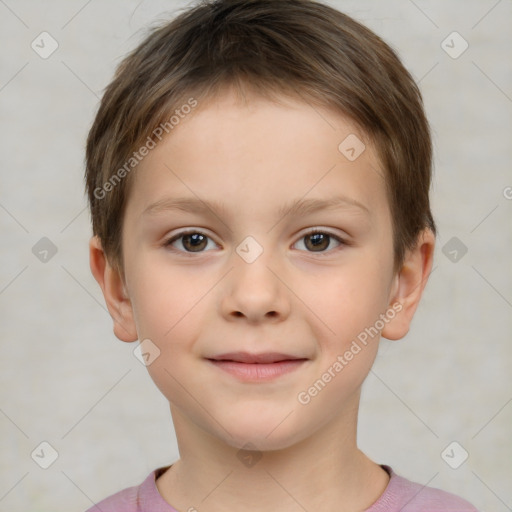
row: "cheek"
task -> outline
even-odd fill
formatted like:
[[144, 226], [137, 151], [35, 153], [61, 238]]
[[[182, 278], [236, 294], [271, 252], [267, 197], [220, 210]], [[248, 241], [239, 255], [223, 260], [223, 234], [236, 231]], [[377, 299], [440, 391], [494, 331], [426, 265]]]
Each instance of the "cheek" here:
[[191, 281], [167, 270], [160, 272], [154, 267], [155, 273], [149, 272], [137, 290], [137, 300], [134, 309], [140, 339], [150, 339], [158, 348], [159, 354], [147, 368], [149, 375], [165, 397], [177, 406], [190, 407], [188, 394], [184, 392], [184, 387], [192, 389], [200, 385], [200, 373], [196, 371], [194, 352], [197, 351], [196, 343], [200, 336], [203, 324], [209, 313], [207, 309], [208, 301], [206, 295], [211, 286], [209, 282]]
[[186, 317], [195, 312], [196, 306], [207, 293], [211, 285], [212, 278], [193, 270], [192, 266], [188, 268], [170, 265], [164, 249], [140, 250], [131, 252], [133, 258], [127, 258], [126, 266], [130, 273], [129, 291], [139, 337], [154, 338], [163, 342], [182, 322]]
[[352, 341], [361, 332], [375, 324], [380, 314], [385, 312], [388, 305], [389, 286], [387, 277], [382, 275], [385, 269], [380, 269], [378, 265], [366, 265], [362, 263], [358, 265], [348, 265], [344, 268], [335, 269], [328, 269], [325, 276], [317, 280], [316, 286], [310, 288], [309, 294], [312, 306], [326, 328], [324, 329], [328, 334], [328, 338], [337, 340], [337, 348], [341, 348]]
[[[178, 334], [191, 329], [189, 319], [199, 312], [198, 306], [201, 299], [207, 293], [208, 289], [206, 285], [200, 283], [180, 282], [179, 276], [167, 276], [160, 274], [155, 279], [149, 278], [136, 290], [136, 298], [133, 304], [134, 313], [140, 336], [153, 338], [161, 343], [166, 344]], [[183, 340], [183, 335], [177, 337]]]

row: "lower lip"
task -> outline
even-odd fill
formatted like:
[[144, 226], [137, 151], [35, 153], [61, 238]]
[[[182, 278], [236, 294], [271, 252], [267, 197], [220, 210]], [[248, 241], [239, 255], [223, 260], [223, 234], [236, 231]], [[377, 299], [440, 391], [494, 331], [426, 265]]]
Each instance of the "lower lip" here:
[[269, 381], [288, 373], [292, 372], [297, 369], [308, 360], [303, 359], [289, 360], [272, 363], [253, 364], [230, 361], [209, 360], [212, 364], [243, 381]]

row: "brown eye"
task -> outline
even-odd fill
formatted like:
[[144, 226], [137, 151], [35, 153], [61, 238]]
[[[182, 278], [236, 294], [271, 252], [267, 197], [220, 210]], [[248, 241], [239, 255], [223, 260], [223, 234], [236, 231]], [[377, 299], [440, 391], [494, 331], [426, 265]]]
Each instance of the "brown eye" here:
[[329, 246], [330, 242], [330, 236], [324, 233], [314, 233], [304, 237], [305, 242], [305, 246], [306, 246], [308, 250], [315, 251], [323, 251]]
[[187, 233], [182, 233], [175, 236], [166, 243], [166, 246], [170, 246], [175, 249], [181, 252], [186, 252], [190, 253], [195, 252], [205, 252], [215, 247], [217, 245], [208, 236], [200, 232], [191, 232]]
[[188, 234], [183, 236], [183, 246], [187, 251], [191, 252], [195, 252], [202, 251], [207, 245], [208, 238], [200, 233], [195, 233], [193, 234]]
[[300, 238], [294, 245], [299, 249], [308, 252], [325, 253], [329, 252], [333, 249], [335, 249], [344, 244], [344, 241], [340, 238], [330, 233], [317, 231], [313, 231]]
[[324, 233], [313, 233], [312, 235], [308, 235], [304, 237], [306, 241], [306, 247], [313, 251], [323, 251], [329, 247], [329, 242], [331, 241], [331, 237]]

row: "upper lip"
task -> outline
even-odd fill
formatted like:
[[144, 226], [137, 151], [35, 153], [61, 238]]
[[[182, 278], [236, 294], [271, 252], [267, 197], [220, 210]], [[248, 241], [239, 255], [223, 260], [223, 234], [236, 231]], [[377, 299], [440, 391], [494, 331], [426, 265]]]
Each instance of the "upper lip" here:
[[218, 361], [231, 361], [251, 364], [258, 364], [273, 363], [281, 361], [305, 359], [305, 358], [282, 353], [272, 352], [253, 354], [246, 352], [233, 352], [227, 353], [208, 358], [208, 359]]

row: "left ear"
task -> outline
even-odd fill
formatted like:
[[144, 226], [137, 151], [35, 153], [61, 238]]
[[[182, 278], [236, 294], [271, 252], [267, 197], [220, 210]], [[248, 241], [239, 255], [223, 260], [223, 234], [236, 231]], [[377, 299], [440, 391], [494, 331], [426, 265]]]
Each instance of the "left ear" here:
[[407, 252], [400, 270], [396, 274], [389, 305], [399, 313], [386, 324], [381, 333], [383, 337], [392, 340], [397, 340], [402, 338], [407, 334], [413, 317], [422, 295], [432, 268], [435, 237], [430, 229], [425, 229], [419, 235], [415, 246]]

